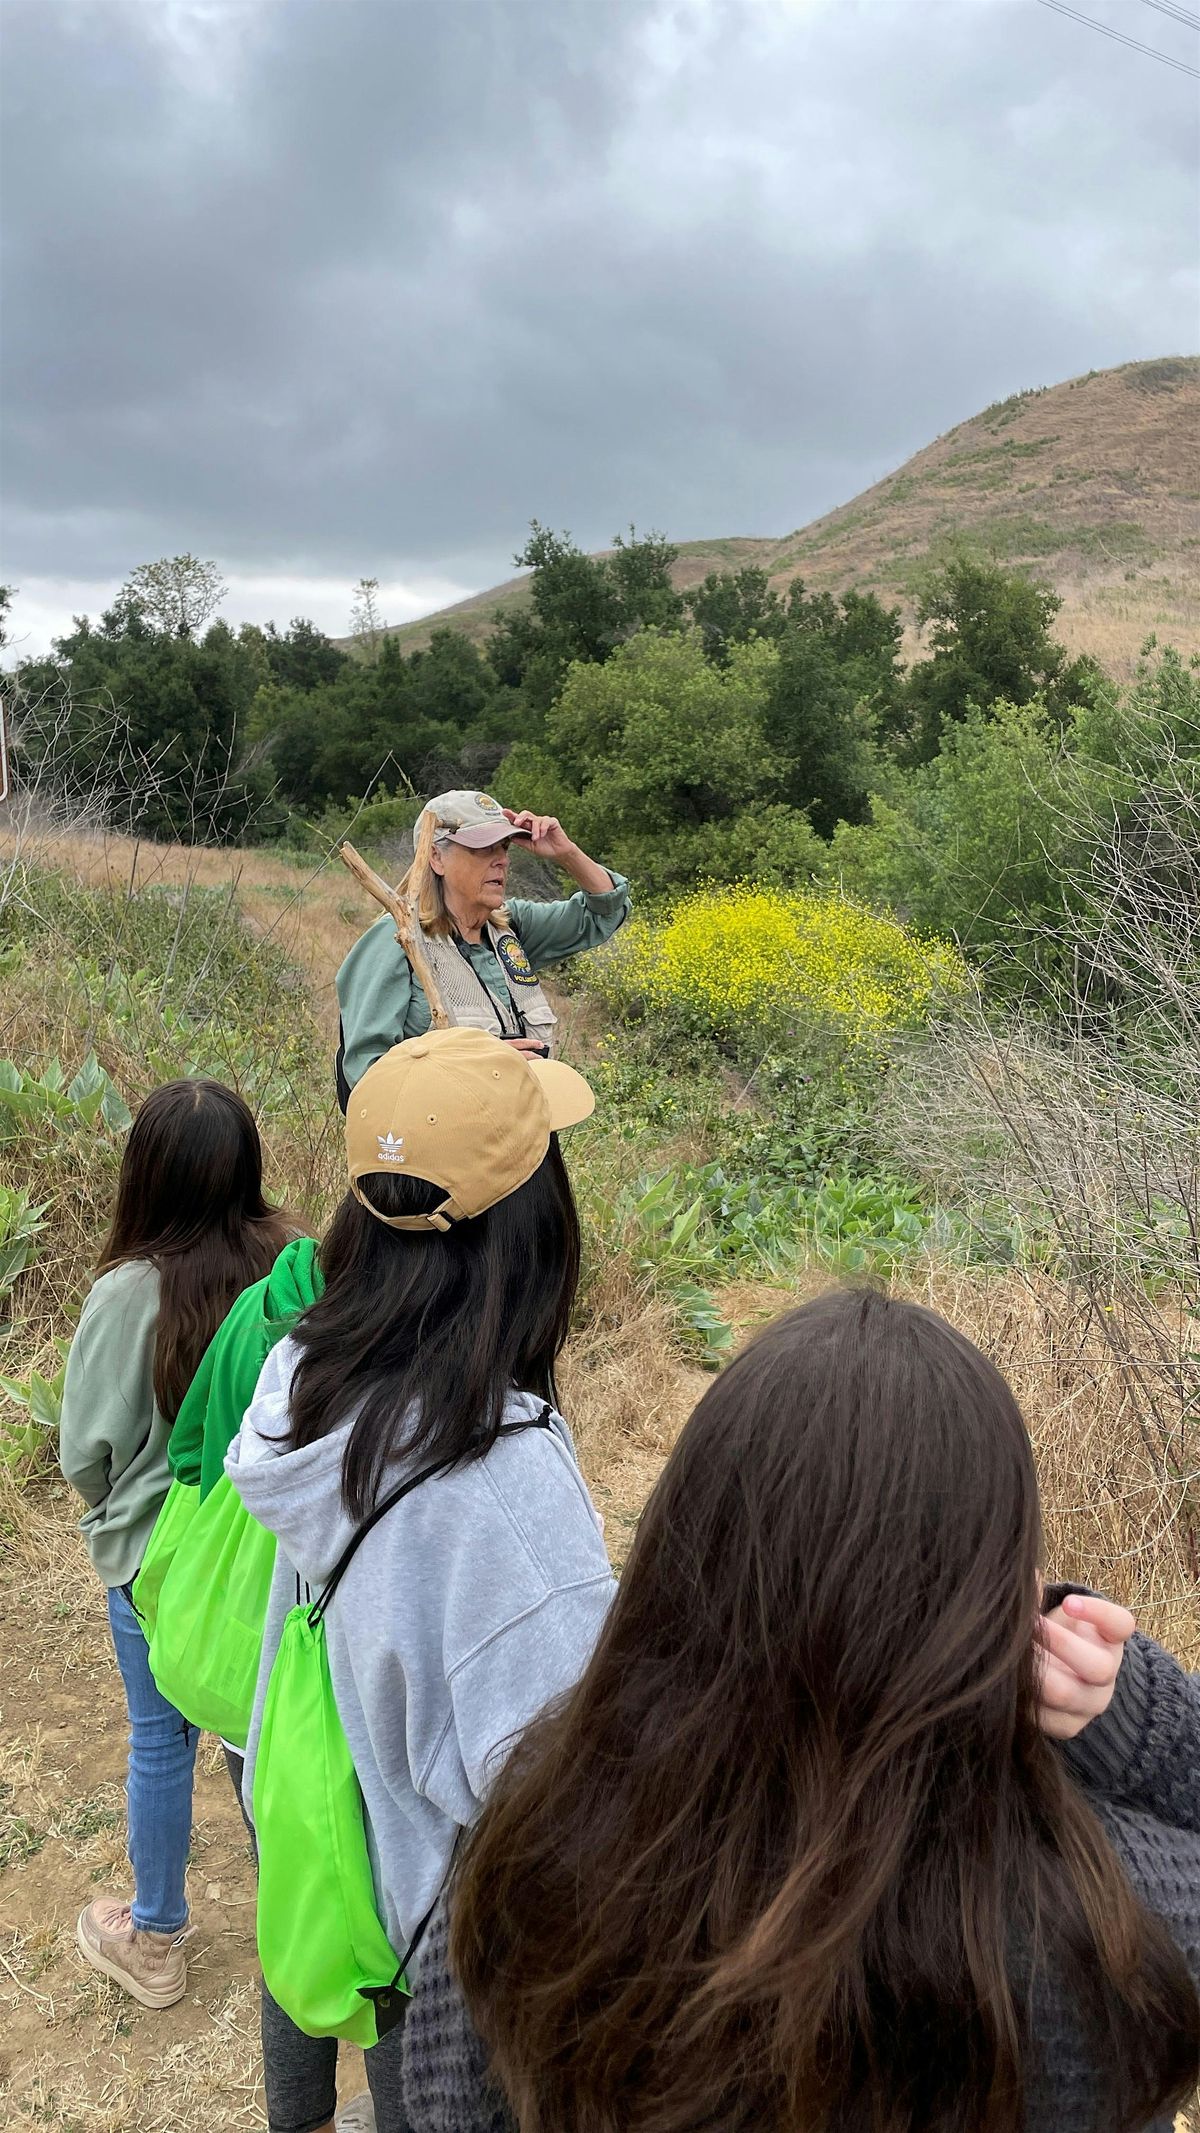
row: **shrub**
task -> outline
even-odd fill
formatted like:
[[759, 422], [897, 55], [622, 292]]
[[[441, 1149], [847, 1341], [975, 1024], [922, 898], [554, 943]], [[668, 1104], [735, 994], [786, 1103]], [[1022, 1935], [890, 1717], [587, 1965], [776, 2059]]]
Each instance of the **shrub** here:
[[610, 955], [595, 959], [593, 980], [621, 1012], [651, 1014], [687, 1031], [736, 1043], [744, 1033], [760, 1040], [790, 1030], [797, 1038], [824, 1031], [839, 1046], [869, 1051], [892, 1032], [921, 1025], [939, 992], [963, 990], [967, 972], [956, 950], [942, 940], [922, 940], [895, 921], [836, 894], [801, 891], [782, 893], [747, 885], [728, 890], [704, 889], [679, 901], [664, 920], [634, 919], [619, 937]]
[[16, 1417], [0, 1409], [0, 1467], [18, 1479], [27, 1478], [53, 1460], [57, 1445], [69, 1342], [59, 1338], [54, 1344], [60, 1361], [54, 1376], [47, 1376], [34, 1369], [25, 1381], [0, 1376], [0, 1395], [19, 1409]]
[[44, 1227], [45, 1206], [32, 1203], [26, 1191], [0, 1184], [0, 1336], [9, 1331], [11, 1323], [7, 1316], [8, 1305], [14, 1286], [28, 1263], [36, 1239]]

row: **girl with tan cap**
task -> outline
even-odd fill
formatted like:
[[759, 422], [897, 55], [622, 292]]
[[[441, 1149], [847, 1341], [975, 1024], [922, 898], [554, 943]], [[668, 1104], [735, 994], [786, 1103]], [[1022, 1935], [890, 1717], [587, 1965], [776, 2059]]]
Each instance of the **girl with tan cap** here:
[[[556, 1132], [587, 1117], [594, 1099], [582, 1078], [561, 1063], [529, 1059], [483, 1031], [459, 1027], [400, 1044], [369, 1068], [353, 1091], [345, 1126], [350, 1187], [320, 1251], [326, 1291], [270, 1356], [225, 1467], [249, 1511], [279, 1542], [242, 1795], [251, 1817], [263, 1702], [284, 1619], [303, 1585], [316, 1595], [375, 1506], [411, 1474], [426, 1477], [366, 1532], [324, 1615], [333, 1694], [362, 1794], [378, 1914], [400, 1967], [437, 1897], [460, 1831], [472, 1822], [509, 1748], [533, 1717], [583, 1672], [615, 1589], [597, 1518], [556, 1401], [555, 1368], [567, 1331], [579, 1266], [579, 1223]], [[336, 2041], [304, 2035], [264, 1987], [263, 2048], [270, 2133], [329, 2133], [335, 2105]], [[398, 2028], [366, 2054], [375, 2115], [342, 2122], [404, 2133]]]
[[[423, 954], [453, 1025], [483, 1028], [536, 1057], [553, 1052], [556, 1020], [537, 973], [609, 940], [629, 913], [628, 881], [593, 861], [569, 838], [556, 817], [504, 809], [486, 793], [444, 793], [427, 802], [415, 824], [413, 862], [399, 889], [416, 907]], [[420, 1035], [430, 1027], [430, 1006], [386, 916], [361, 936], [337, 974], [342, 1041], [337, 1059], [341, 1103], [372, 1061], [402, 1039]], [[509, 850], [515, 840], [562, 868], [578, 886], [571, 897], [545, 903], [507, 898]]]

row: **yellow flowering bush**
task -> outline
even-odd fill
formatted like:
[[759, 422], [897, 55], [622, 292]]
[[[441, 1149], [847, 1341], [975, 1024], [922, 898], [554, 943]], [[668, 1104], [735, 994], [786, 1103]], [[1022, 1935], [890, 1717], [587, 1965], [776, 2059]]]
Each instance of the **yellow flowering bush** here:
[[963, 989], [967, 971], [955, 947], [941, 939], [921, 939], [896, 920], [836, 894], [814, 890], [779, 891], [749, 885], [691, 892], [662, 919], [636, 918], [626, 926], [596, 975], [612, 1004], [719, 1037], [734, 1036], [741, 1030], [782, 1030], [790, 1024], [817, 1022], [852, 1045], [863, 1045], [890, 1032], [924, 1022], [936, 994]]

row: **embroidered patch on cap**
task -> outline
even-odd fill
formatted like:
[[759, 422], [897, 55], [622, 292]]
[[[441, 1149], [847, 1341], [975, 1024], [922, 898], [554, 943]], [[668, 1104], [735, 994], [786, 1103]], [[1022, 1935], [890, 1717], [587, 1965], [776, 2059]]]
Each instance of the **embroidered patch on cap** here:
[[498, 803], [491, 797], [485, 794], [475, 794], [475, 806], [483, 812], [495, 814], [501, 814], [503, 811]]
[[503, 936], [497, 944], [497, 952], [508, 977], [516, 985], [532, 987], [537, 985], [538, 980], [520, 943], [514, 936]]
[[405, 1158], [402, 1152], [403, 1146], [403, 1137], [394, 1136], [390, 1130], [386, 1135], [377, 1135], [380, 1161], [403, 1163]]

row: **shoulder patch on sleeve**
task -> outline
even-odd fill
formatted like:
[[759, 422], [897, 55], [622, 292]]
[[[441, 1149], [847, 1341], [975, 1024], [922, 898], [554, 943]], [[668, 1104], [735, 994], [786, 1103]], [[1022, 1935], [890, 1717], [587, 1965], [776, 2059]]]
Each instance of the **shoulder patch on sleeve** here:
[[528, 987], [536, 986], [538, 979], [520, 942], [514, 934], [507, 934], [500, 937], [496, 945], [497, 954], [508, 978], [513, 985]]

